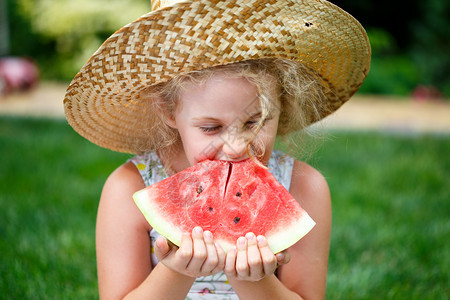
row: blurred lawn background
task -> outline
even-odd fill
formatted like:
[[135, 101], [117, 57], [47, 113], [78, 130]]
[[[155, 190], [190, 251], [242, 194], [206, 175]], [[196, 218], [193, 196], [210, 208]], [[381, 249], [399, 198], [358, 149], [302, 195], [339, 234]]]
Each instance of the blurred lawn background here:
[[[328, 282], [328, 299], [450, 299], [450, 248], [448, 240], [450, 235], [450, 136], [427, 134], [393, 134], [386, 132], [330, 131], [309, 161], [325, 175], [329, 183], [333, 200], [333, 227]], [[98, 299], [97, 290], [94, 236], [96, 212], [102, 185], [109, 173], [130, 156], [99, 148], [82, 139], [62, 120], [0, 117], [0, 299]], [[371, 70], [359, 93], [410, 96], [417, 87], [422, 85], [438, 89], [445, 99], [450, 98], [450, 56], [449, 30], [450, 0], [370, 1], [343, 0], [332, 1], [354, 15], [367, 29], [373, 50]], [[50, 0], [0, 0], [1, 17], [8, 19], [8, 31], [0, 25], [0, 55], [26, 56], [32, 58], [39, 66], [42, 80], [61, 81], [67, 83], [95, 50], [113, 31], [149, 10], [149, 0], [82, 0], [72, 1]]]

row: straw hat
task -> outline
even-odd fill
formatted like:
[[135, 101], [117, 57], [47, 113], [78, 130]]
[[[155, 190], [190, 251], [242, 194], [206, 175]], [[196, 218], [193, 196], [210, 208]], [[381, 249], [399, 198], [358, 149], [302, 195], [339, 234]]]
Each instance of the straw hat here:
[[[370, 46], [365, 30], [353, 17], [336, 6], [324, 0], [198, 0], [191, 1], [161, 0], [152, 2], [152, 11], [120, 29], [104, 42], [77, 74], [66, 91], [64, 102], [66, 117], [71, 126], [81, 135], [100, 146], [122, 152], [139, 153], [147, 138], [152, 136], [152, 129], [143, 130], [140, 124], [148, 123], [149, 114], [142, 108], [144, 104], [138, 101], [140, 93], [150, 86], [170, 80], [173, 76], [205, 68], [252, 59], [269, 58], [283, 58], [301, 62], [316, 73], [328, 99], [321, 109], [320, 119], [336, 110], [358, 90], [368, 73], [370, 61]], [[311, 122], [318, 121], [316, 117]]]

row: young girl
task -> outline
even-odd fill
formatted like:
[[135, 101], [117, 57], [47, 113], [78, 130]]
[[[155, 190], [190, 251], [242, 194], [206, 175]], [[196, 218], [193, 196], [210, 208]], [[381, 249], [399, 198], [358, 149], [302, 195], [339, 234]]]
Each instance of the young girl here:
[[[66, 115], [71, 125], [81, 134], [96, 144], [115, 150], [138, 154], [114, 171], [105, 183], [98, 211], [96, 238], [100, 298], [108, 299], [323, 299], [325, 295], [331, 220], [330, 197], [326, 181], [317, 170], [274, 149], [275, 138], [304, 128], [337, 109], [360, 87], [368, 71], [371, 50], [365, 32], [356, 20], [327, 1], [216, 1], [185, 1], [167, 6], [153, 1], [153, 11], [121, 29], [108, 39], [77, 75], [67, 91], [65, 102]], [[236, 241], [236, 246], [226, 253], [215, 243], [213, 234], [198, 227], [183, 236], [180, 247], [176, 247], [152, 229], [132, 200], [133, 193], [206, 159], [239, 161], [250, 157], [257, 159], [267, 167], [317, 223], [311, 232], [285, 252], [272, 253], [264, 236], [256, 236], [251, 231]]]

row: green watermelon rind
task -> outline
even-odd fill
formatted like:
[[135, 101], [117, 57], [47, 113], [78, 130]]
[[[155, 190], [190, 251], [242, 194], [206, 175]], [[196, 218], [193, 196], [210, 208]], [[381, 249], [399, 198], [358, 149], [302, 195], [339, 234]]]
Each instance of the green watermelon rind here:
[[[273, 253], [278, 253], [292, 246], [307, 234], [316, 224], [307, 213], [307, 212], [303, 210], [300, 218], [294, 219], [287, 226], [281, 227], [277, 230], [268, 231], [265, 236], [268, 242], [269, 246]], [[143, 214], [146, 219], [159, 234], [163, 236], [174, 244], [180, 246], [183, 233], [179, 228], [177, 224], [174, 224], [167, 221], [159, 215], [161, 208], [153, 201], [149, 201], [148, 195], [149, 197], [148, 191], [142, 190], [135, 193], [133, 196], [134, 201]], [[228, 252], [233, 245], [227, 241], [219, 239], [215, 240], [220, 244], [224, 251]]]
[[310, 216], [303, 209], [302, 216], [298, 219], [293, 221], [289, 226], [285, 227], [280, 227], [278, 231], [273, 230], [266, 234], [267, 241], [273, 253], [278, 253], [290, 247], [296, 243], [308, 233], [309, 233], [316, 224]]

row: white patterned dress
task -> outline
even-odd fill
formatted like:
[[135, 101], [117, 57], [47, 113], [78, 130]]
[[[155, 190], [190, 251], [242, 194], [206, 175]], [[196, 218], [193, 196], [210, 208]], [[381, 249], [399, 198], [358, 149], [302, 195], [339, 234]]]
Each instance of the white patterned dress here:
[[[239, 299], [232, 288], [223, 272], [220, 272], [213, 275], [197, 278], [191, 288], [186, 298], [194, 300], [198, 299], [213, 300], [230, 300]], [[168, 177], [163, 167], [159, 158], [156, 153], [152, 152], [136, 156], [129, 160], [135, 164], [141, 175], [146, 186], [154, 184]], [[269, 161], [268, 166], [269, 170], [284, 187], [289, 190], [291, 178], [294, 159], [279, 151], [274, 151]], [[151, 243], [151, 255], [152, 265], [155, 266], [158, 262], [153, 249], [155, 241], [159, 235], [153, 228], [150, 233]]]

